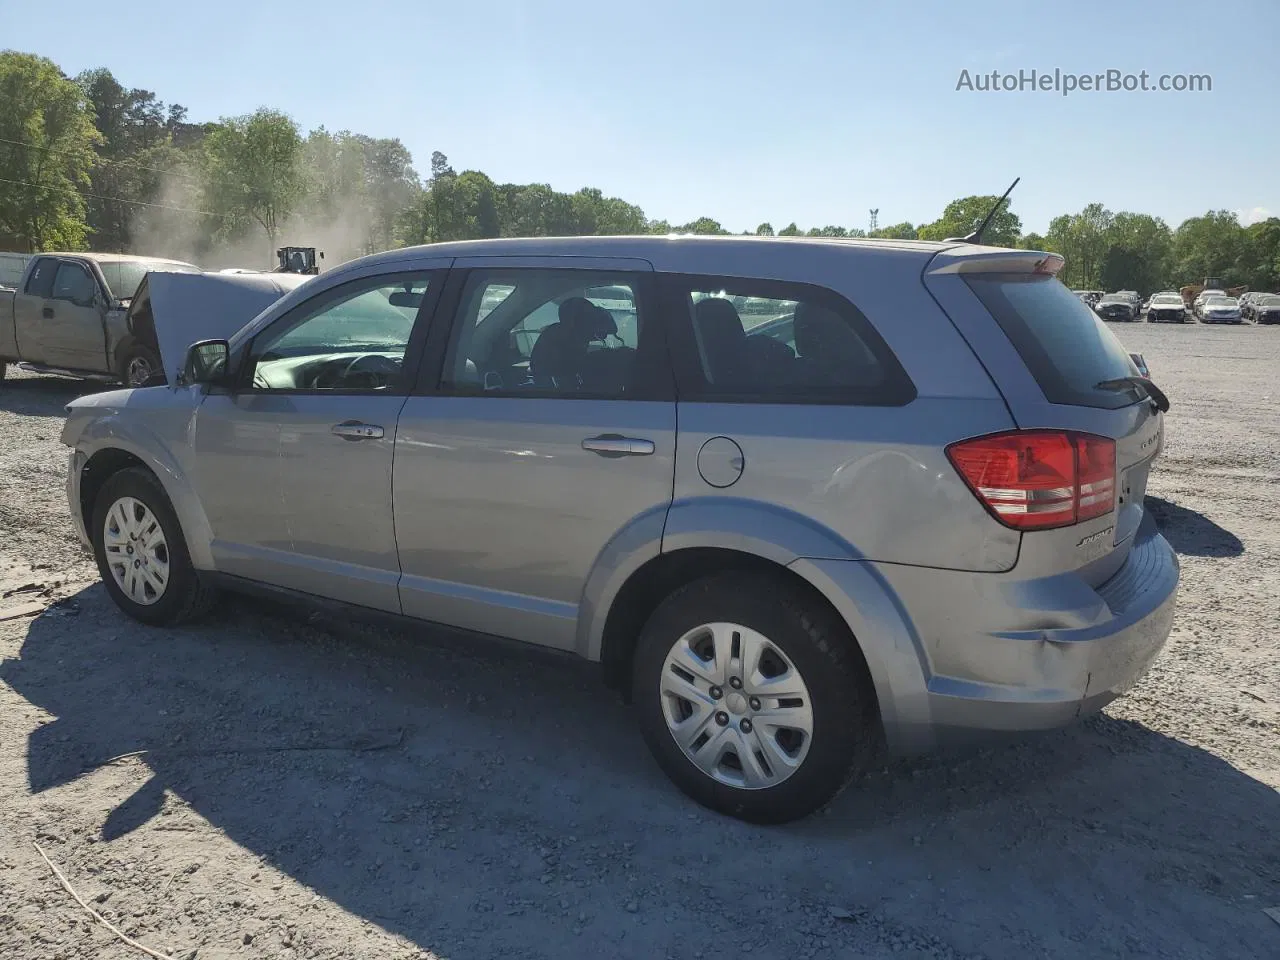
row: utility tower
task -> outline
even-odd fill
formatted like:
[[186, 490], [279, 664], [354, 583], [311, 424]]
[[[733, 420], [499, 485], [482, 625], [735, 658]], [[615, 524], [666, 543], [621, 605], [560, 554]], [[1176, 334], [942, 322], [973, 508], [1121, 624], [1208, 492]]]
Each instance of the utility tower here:
[[872, 208], [870, 211], [869, 232], [874, 233], [878, 227], [878, 208]]

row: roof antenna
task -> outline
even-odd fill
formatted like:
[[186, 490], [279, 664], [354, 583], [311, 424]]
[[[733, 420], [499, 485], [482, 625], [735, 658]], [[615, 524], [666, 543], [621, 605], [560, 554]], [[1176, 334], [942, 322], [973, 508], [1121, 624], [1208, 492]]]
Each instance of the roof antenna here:
[[979, 244], [983, 234], [1002, 205], [1016, 186], [1020, 181], [1020, 177], [1017, 177], [996, 203], [976, 230], [966, 236], [947, 238], [945, 242], [956, 242], [974, 244]]

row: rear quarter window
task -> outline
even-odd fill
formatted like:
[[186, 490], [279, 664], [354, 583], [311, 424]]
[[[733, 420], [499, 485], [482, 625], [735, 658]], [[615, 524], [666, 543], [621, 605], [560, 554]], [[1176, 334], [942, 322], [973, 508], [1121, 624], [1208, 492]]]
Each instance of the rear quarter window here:
[[1098, 383], [1136, 374], [1128, 352], [1103, 321], [1056, 278], [1039, 274], [984, 274], [965, 277], [966, 283], [991, 314], [1015, 348], [1050, 403], [1113, 409], [1122, 408], [1142, 398], [1137, 390], [1098, 389]]
[[673, 330], [673, 354], [682, 396], [691, 399], [725, 402], [902, 406], [914, 400], [917, 391], [900, 363], [867, 318], [854, 305], [835, 291], [811, 284], [748, 278], [666, 274], [662, 276], [678, 309]]

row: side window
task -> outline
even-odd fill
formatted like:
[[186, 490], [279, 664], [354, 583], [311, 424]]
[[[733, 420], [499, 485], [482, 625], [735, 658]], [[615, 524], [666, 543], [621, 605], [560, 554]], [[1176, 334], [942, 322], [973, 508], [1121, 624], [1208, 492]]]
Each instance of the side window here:
[[28, 278], [24, 293], [29, 295], [49, 300], [53, 295], [54, 277], [58, 267], [58, 261], [50, 258], [41, 258], [36, 261]]
[[92, 306], [96, 291], [96, 283], [88, 271], [81, 264], [62, 262], [58, 265], [54, 280], [52, 299], [68, 301], [78, 306]]
[[577, 270], [473, 270], [466, 281], [446, 360], [442, 387], [458, 393], [531, 393], [582, 397], [621, 398], [636, 394], [644, 324], [639, 307], [639, 278], [633, 275]]
[[416, 317], [432, 280], [430, 275], [421, 273], [374, 277], [355, 281], [323, 293], [273, 323], [256, 338], [250, 351], [248, 379], [253, 390], [329, 390], [386, 391], [400, 385], [402, 365]]
[[854, 306], [834, 291], [806, 284], [724, 278], [676, 277], [687, 312], [686, 341], [697, 362], [681, 364], [689, 383], [682, 385], [682, 393], [693, 398], [772, 402], [797, 402], [901, 405], [913, 399], [916, 392], [899, 363], [867, 319]]

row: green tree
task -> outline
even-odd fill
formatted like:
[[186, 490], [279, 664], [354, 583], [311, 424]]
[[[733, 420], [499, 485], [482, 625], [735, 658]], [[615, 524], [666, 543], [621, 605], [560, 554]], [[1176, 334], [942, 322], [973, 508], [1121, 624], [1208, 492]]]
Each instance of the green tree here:
[[778, 232], [778, 236], [789, 237], [800, 236], [800, 231], [795, 222], [791, 222], [789, 225]]
[[1273, 217], [1266, 220], [1254, 223], [1245, 229], [1244, 258], [1245, 281], [1252, 290], [1274, 291], [1280, 289], [1280, 218]]
[[132, 250], [134, 225], [151, 202], [164, 199], [167, 174], [179, 162], [171, 145], [171, 129], [187, 111], [179, 105], [165, 106], [151, 90], [124, 88], [108, 69], [100, 68], [80, 74], [76, 79], [93, 109], [95, 126], [102, 136], [86, 202], [88, 221], [95, 249], [118, 251]]
[[1235, 214], [1227, 210], [1217, 210], [1186, 220], [1177, 228], [1173, 238], [1173, 257], [1176, 274], [1182, 283], [1199, 283], [1208, 277], [1221, 277], [1230, 285], [1246, 283], [1249, 263], [1246, 248], [1246, 235]]
[[1075, 288], [1094, 289], [1100, 285], [1104, 259], [1110, 246], [1108, 235], [1115, 216], [1098, 202], [1086, 206], [1079, 214], [1057, 216], [1050, 223], [1045, 246], [1047, 250], [1061, 254], [1066, 262], [1060, 276], [1067, 285]]
[[221, 216], [226, 230], [233, 231], [247, 223], [255, 224], [264, 230], [273, 257], [280, 229], [293, 213], [299, 209], [306, 193], [307, 181], [302, 163], [303, 141], [296, 125], [290, 117], [278, 111], [263, 108], [251, 115], [224, 120], [208, 134], [204, 141], [206, 209]]
[[[918, 230], [919, 238], [925, 240], [941, 240], [953, 237], [963, 237], [976, 230], [999, 200], [999, 196], [971, 196], [955, 200], [948, 204], [939, 220], [922, 226]], [[993, 218], [982, 238], [983, 243], [994, 246], [1014, 247], [1021, 233], [1021, 220], [1011, 211], [1009, 201], [1005, 200]]]
[[83, 244], [88, 230], [85, 201], [80, 191], [87, 191], [95, 158], [94, 148], [102, 139], [94, 127], [91, 109], [80, 86], [65, 77], [51, 60], [27, 54], [6, 50], [0, 53], [0, 180], [6, 181], [0, 191], [0, 245], [30, 252], [57, 248], [76, 249]]
[[908, 221], [873, 230], [867, 235], [873, 238], [892, 239], [917, 239], [917, 228]]
[[730, 233], [719, 222], [709, 217], [704, 216], [683, 225], [674, 228], [675, 233], [688, 233], [706, 235], [724, 235]]
[[774, 227], [769, 222], [765, 222], [758, 225], [755, 231], [755, 235], [771, 237], [775, 235]]
[[1148, 294], [1172, 285], [1172, 232], [1164, 221], [1149, 215], [1121, 211], [1114, 215], [1106, 232], [1107, 250], [1103, 257], [1102, 276], [1103, 287], [1111, 290], [1128, 289]]

